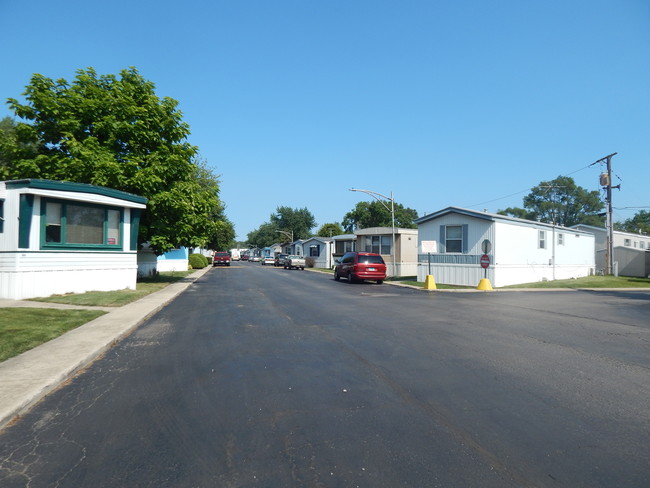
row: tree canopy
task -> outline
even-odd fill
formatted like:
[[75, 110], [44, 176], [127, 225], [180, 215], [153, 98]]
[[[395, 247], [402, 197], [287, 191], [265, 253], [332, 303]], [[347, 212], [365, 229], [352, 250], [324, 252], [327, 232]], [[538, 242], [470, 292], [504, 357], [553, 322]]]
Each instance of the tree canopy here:
[[311, 236], [311, 229], [316, 226], [315, 218], [307, 208], [295, 209], [285, 206], [276, 207], [276, 212], [271, 214], [270, 221], [263, 224], [257, 229], [247, 234], [247, 241], [249, 246], [260, 247], [266, 247], [278, 242], [288, 242], [293, 236], [293, 240], [305, 239]]
[[186, 141], [190, 133], [188, 124], [184, 122], [176, 100], [168, 97], [160, 98], [155, 94], [153, 83], [144, 79], [135, 68], [123, 69], [118, 75], [98, 75], [93, 68], [79, 71], [71, 84], [63, 78], [55, 81], [40, 74], [34, 74], [24, 93], [26, 104], [12, 98], [7, 101], [20, 120], [14, 127], [0, 132], [0, 168], [3, 179], [38, 178], [79, 182], [112, 188], [148, 197], [147, 209], [142, 215], [139, 242], [149, 242], [154, 252], [161, 253], [180, 246], [205, 246], [232, 227], [223, 214], [223, 206], [219, 199], [219, 180], [211, 171], [197, 162], [197, 148]]
[[604, 221], [602, 215], [598, 214], [603, 211], [604, 205], [598, 191], [589, 191], [575, 184], [573, 178], [565, 176], [561, 176], [551, 181], [544, 181], [532, 189], [530, 193], [524, 197], [523, 202], [524, 208], [513, 207], [497, 212], [504, 215], [510, 215], [515, 217], [555, 224], [561, 226], [569, 227], [580, 223], [590, 225], [602, 225]]
[[[363, 201], [358, 203], [353, 210], [345, 214], [342, 224], [345, 232], [352, 232], [356, 229], [374, 227], [391, 227], [392, 224], [391, 213], [381, 202], [375, 200], [370, 202]], [[404, 207], [402, 204], [394, 203], [395, 227], [406, 228], [414, 228], [418, 227], [412, 222], [418, 217], [417, 211], [413, 209]], [[390, 209], [390, 201], [385, 203]]]
[[320, 237], [329, 237], [343, 234], [343, 230], [340, 224], [336, 223], [326, 223], [321, 226], [316, 234]]
[[616, 225], [617, 229], [627, 232], [648, 235], [650, 235], [650, 211], [641, 210], [637, 213], [631, 218], [624, 221], [623, 223]]

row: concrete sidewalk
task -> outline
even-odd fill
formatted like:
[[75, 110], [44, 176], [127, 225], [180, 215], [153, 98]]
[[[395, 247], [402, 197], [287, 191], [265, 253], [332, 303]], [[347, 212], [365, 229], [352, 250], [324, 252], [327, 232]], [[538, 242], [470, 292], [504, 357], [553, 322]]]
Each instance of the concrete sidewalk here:
[[207, 267], [193, 273], [183, 280], [119, 308], [97, 307], [85, 307], [39, 302], [11, 300], [0, 300], [0, 307], [66, 308], [102, 309], [110, 312], [61, 336], [24, 353], [0, 363], [0, 429], [27, 410], [60, 385], [96, 359], [118, 341], [127, 336], [149, 317], [161, 309], [187, 288], [192, 283], [212, 268]]

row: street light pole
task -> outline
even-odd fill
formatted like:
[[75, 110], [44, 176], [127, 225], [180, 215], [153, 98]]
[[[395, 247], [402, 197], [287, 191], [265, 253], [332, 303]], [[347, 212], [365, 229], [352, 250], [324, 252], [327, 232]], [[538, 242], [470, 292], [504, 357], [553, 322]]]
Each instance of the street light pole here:
[[[393, 192], [390, 193], [390, 197], [386, 196], [374, 191], [359, 189], [351, 188], [350, 191], [358, 192], [362, 192], [370, 195], [382, 204], [385, 208], [391, 212], [391, 217], [392, 243], [391, 247], [392, 269], [392, 277], [396, 276], [396, 266], [395, 259], [396, 261], [395, 242], [395, 224], [394, 205], [394, 201]], [[379, 197], [390, 201], [391, 203], [390, 209]], [[381, 242], [380, 244], [380, 252], [381, 250]]]

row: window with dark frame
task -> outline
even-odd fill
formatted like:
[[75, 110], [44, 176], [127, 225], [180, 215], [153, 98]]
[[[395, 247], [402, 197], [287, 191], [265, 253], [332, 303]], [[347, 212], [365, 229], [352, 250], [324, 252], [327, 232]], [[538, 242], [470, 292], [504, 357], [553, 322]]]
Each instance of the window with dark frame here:
[[45, 247], [88, 246], [104, 247], [121, 245], [121, 232], [122, 210], [98, 205], [46, 200], [44, 204], [43, 226], [44, 230], [43, 244]]
[[463, 249], [463, 230], [462, 226], [458, 225], [447, 225], [445, 231], [445, 249], [447, 253], [461, 253]]

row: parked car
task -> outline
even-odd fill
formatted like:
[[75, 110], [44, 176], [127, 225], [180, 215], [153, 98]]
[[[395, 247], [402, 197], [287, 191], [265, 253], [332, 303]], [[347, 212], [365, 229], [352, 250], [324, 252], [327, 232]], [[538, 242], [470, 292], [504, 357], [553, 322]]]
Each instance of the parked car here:
[[254, 262], [259, 262], [261, 261], [261, 257], [259, 256], [251, 256], [249, 259], [249, 261]]
[[242, 262], [243, 261], [249, 261], [249, 254], [245, 253], [246, 254], [241, 254], [240, 258]]
[[286, 259], [288, 255], [286, 254], [281, 254], [283, 253], [279, 254], [275, 257], [274, 266], [278, 267], [279, 266], [284, 266], [285, 262]]
[[226, 266], [230, 266], [231, 258], [230, 259], [230, 254], [227, 252], [218, 251], [213, 253], [213, 266], [217, 266], [221, 265]]
[[346, 278], [351, 283], [356, 281], [373, 280], [380, 284], [386, 279], [386, 265], [381, 255], [373, 253], [357, 252], [348, 252], [334, 262], [337, 262], [334, 272], [334, 279], [338, 281], [342, 278]]
[[275, 258], [274, 258], [270, 256], [267, 256], [262, 258], [261, 263], [263, 265], [275, 265]]
[[285, 259], [283, 267], [286, 269], [299, 269], [304, 270], [305, 266], [305, 260], [303, 256], [293, 255], [288, 255]]

